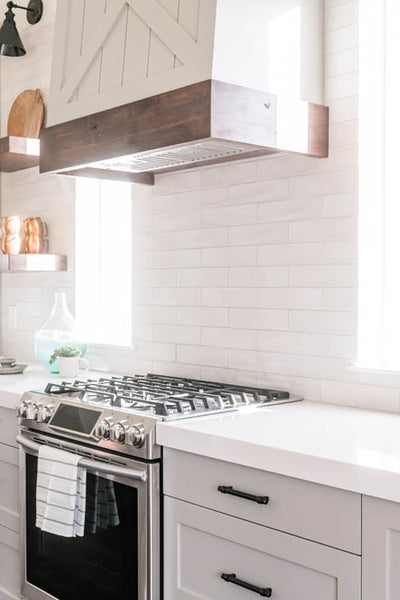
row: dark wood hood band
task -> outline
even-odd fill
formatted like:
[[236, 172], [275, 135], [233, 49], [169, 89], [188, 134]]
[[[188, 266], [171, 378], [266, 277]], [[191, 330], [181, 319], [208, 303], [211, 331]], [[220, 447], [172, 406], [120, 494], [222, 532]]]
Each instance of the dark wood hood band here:
[[[151, 173], [124, 173], [116, 171], [112, 174], [105, 170], [101, 172], [90, 167], [90, 163], [134, 153], [207, 139], [224, 140], [248, 145], [248, 152], [234, 156], [212, 159], [202, 163], [178, 166], [167, 170], [186, 169], [190, 166], [199, 166], [281, 151], [296, 151], [296, 148], [277, 148], [276, 119], [276, 99], [271, 94], [217, 81], [208, 80], [175, 90], [43, 129], [41, 135], [40, 172], [64, 172], [69, 175], [79, 175], [133, 181], [150, 184], [154, 181]], [[328, 154], [328, 108], [319, 105], [308, 104], [308, 136], [304, 143], [304, 153], [325, 158]]]

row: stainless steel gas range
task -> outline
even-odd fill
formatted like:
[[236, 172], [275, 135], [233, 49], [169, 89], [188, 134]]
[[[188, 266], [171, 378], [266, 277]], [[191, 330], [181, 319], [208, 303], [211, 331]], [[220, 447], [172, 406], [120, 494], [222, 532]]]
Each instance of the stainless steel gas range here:
[[[129, 376], [49, 384], [44, 391], [31, 391], [24, 394], [17, 410], [21, 426], [17, 440], [21, 448], [22, 516], [23, 593], [31, 600], [74, 600], [78, 597], [90, 600], [160, 600], [162, 593], [161, 543], [162, 531], [162, 452], [155, 439], [157, 421], [189, 418], [301, 400], [288, 392], [149, 374], [145, 376]], [[39, 447], [45, 444], [76, 453], [81, 457], [79, 464], [87, 469], [88, 486], [96, 488], [100, 481], [112, 482], [118, 516], [118, 525], [103, 527], [85, 527], [85, 536], [78, 538], [64, 538], [41, 531], [35, 526], [36, 508], [36, 484]]]

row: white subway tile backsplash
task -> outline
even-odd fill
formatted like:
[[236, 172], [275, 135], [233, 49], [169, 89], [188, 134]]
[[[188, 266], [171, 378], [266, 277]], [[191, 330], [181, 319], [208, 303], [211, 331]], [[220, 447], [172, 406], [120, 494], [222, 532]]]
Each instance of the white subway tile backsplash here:
[[357, 324], [354, 313], [342, 311], [321, 311], [299, 310], [291, 310], [289, 313], [289, 331], [341, 334], [346, 335], [356, 335]]
[[203, 327], [201, 331], [201, 340], [203, 345], [214, 347], [238, 349], [257, 349], [257, 332], [253, 330], [239, 329], [235, 329], [231, 327]]
[[353, 97], [357, 95], [359, 81], [357, 72], [350, 72], [332, 77], [326, 80], [325, 87], [325, 94], [326, 102], [348, 97]]
[[341, 28], [345, 26], [356, 24], [358, 20], [358, 1], [352, 0], [342, 4], [335, 6], [326, 7], [325, 16], [325, 30], [332, 30]]
[[325, 310], [336, 310], [352, 311], [356, 312], [357, 308], [357, 288], [327, 288], [322, 290], [322, 308]]
[[181, 325], [153, 325], [152, 333], [154, 342], [166, 342], [178, 344], [200, 344], [200, 328], [195, 326]]
[[228, 350], [214, 347], [208, 347], [204, 345], [200, 346], [181, 345], [181, 346], [177, 345], [177, 359], [181, 362], [186, 362], [199, 365], [208, 365], [214, 367], [228, 367]]
[[158, 268], [163, 268], [196, 267], [200, 265], [201, 259], [200, 250], [194, 249], [180, 249], [178, 250], [166, 250], [153, 252], [151, 255], [151, 262], [153, 267]]
[[289, 285], [293, 287], [318, 287], [322, 288], [337, 287], [355, 287], [357, 283], [357, 269], [355, 265], [344, 265], [340, 264], [330, 265], [327, 264], [323, 265], [311, 265], [293, 266], [289, 267]]
[[201, 249], [201, 264], [204, 266], [230, 266], [253, 265], [257, 265], [257, 249], [255, 246], [251, 247], [232, 247], [227, 246], [223, 247]]
[[151, 303], [156, 305], [179, 306], [193, 306], [200, 305], [201, 301], [201, 290], [198, 288], [184, 288], [180, 287], [164, 288], [160, 287], [156, 289], [151, 289], [152, 295]]
[[205, 188], [217, 186], [226, 186], [234, 183], [238, 183], [246, 181], [254, 181], [256, 177], [256, 164], [252, 161], [242, 161], [235, 164], [224, 166], [224, 165], [206, 168], [201, 171], [202, 185]]
[[177, 323], [186, 325], [213, 326], [223, 326], [228, 324], [228, 308], [204, 307], [178, 307], [177, 312]]
[[[342, 98], [331, 100], [326, 102], [329, 107], [329, 115], [330, 123], [335, 123], [343, 121], [352, 120], [356, 119], [358, 116], [358, 98], [355, 94], [355, 96]], [[334, 85], [334, 81], [332, 81], [332, 85]]]
[[339, 242], [329, 242], [323, 243], [317, 242], [311, 243], [297, 243], [277, 245], [259, 246], [258, 259], [259, 264], [281, 265], [312, 264], [326, 264], [355, 263], [357, 258], [357, 247], [355, 241], [343, 241]]
[[286, 241], [288, 238], [288, 223], [264, 223], [259, 224], [230, 227], [228, 233], [230, 245], [242, 245], [276, 243], [274, 242]]
[[330, 357], [350, 358], [354, 356], [355, 346], [356, 340], [355, 336], [324, 334], [293, 332], [281, 332], [261, 331], [257, 333], [257, 349], [273, 352], [277, 352], [289, 354]]
[[[310, 174], [305, 176], [293, 177], [289, 182], [289, 194], [292, 196], [317, 196], [345, 192], [356, 188], [357, 182], [357, 172], [353, 169], [347, 169], [345, 170]], [[349, 143], [354, 143], [354, 139], [353, 141]]]
[[189, 210], [198, 210], [199, 206], [203, 207], [208, 207], [225, 205], [229, 204], [228, 189], [225, 187], [210, 189], [211, 188], [188, 191], [179, 193], [174, 196], [176, 210], [188, 211]]
[[307, 242], [322, 241], [322, 242], [338, 240], [354, 240], [357, 232], [357, 220], [354, 218], [333, 218], [331, 219], [324, 219], [305, 221], [297, 221], [289, 224], [289, 240], [295, 242]]
[[203, 209], [202, 214], [202, 227], [208, 227], [223, 226], [236, 225], [249, 223], [253, 223], [257, 221], [257, 206], [253, 204], [242, 204], [244, 205], [221, 207]]
[[197, 170], [189, 170], [184, 172], [170, 173], [156, 176], [157, 194], [169, 194], [199, 188], [201, 187], [201, 172]]
[[298, 198], [300, 199], [295, 199], [275, 201], [271, 201], [259, 204], [258, 211], [258, 218], [260, 222], [277, 221], [295, 221], [299, 219], [310, 219], [320, 217], [322, 213], [322, 206], [323, 202], [321, 198]]
[[271, 287], [258, 290], [258, 301], [260, 307], [269, 308], [273, 308], [319, 310], [322, 308], [322, 290], [315, 288], [308, 289], [304, 288], [279, 288]]
[[229, 325], [235, 328], [253, 329], [260, 330], [266, 329], [271, 330], [288, 330], [288, 311], [276, 309], [263, 309], [259, 308], [255, 309], [239, 308], [231, 308], [229, 311]]
[[178, 287], [219, 287], [228, 285], [228, 269], [223, 267], [218, 267], [216, 268], [208, 268], [186, 269], [179, 270], [177, 274], [177, 283]]
[[155, 269], [141, 269], [134, 274], [134, 281], [137, 286], [150, 287], [172, 287], [176, 286], [177, 282], [177, 273], [175, 270]]
[[189, 212], [175, 212], [164, 214], [159, 214], [152, 217], [148, 226], [154, 234], [155, 233], [165, 231], [177, 231], [187, 229], [193, 229], [199, 227], [201, 220], [201, 215], [200, 211], [193, 211]]
[[358, 25], [352, 24], [353, 25], [348, 25], [341, 28], [328, 31], [325, 36], [325, 52], [327, 55], [358, 47]]
[[331, 357], [311, 356], [299, 355], [288, 356], [288, 370], [289, 374], [296, 376], [316, 378], [320, 377], [328, 379], [340, 379], [344, 374], [347, 364], [347, 359], [343, 359]]
[[[344, 121], [332, 124], [330, 131], [330, 144], [332, 151], [338, 153], [340, 157], [344, 157], [345, 163], [343, 166], [352, 167], [356, 166], [355, 160], [351, 160], [353, 164], [349, 164], [349, 160], [347, 156], [344, 156], [345, 152], [342, 148], [346, 147], [350, 147], [350, 149], [354, 155], [354, 159], [357, 159], [356, 148], [356, 144], [358, 136], [358, 120], [354, 120]], [[337, 148], [340, 150], [335, 150]]]
[[341, 194], [328, 195], [324, 197], [323, 206], [323, 216], [329, 218], [354, 216], [357, 214], [358, 202], [357, 194], [353, 193], [343, 193]]
[[270, 374], [286, 374], [288, 371], [288, 360], [287, 356], [283, 354], [279, 354], [241, 349], [242, 350], [229, 350], [229, 367], [232, 369], [243, 369], [253, 371], [264, 371]]
[[176, 246], [179, 248], [207, 248], [226, 245], [228, 240], [228, 232], [227, 228], [222, 227], [213, 228], [179, 231], [175, 234], [176, 238]]
[[359, 54], [357, 48], [353, 48], [347, 50], [326, 56], [325, 65], [325, 73], [327, 78], [330, 79], [337, 76], [358, 71], [358, 62]]
[[[288, 188], [287, 171], [287, 167], [280, 167], [280, 162], [283, 158], [275, 162], [273, 158], [269, 157], [265, 162], [259, 161], [255, 162], [257, 169], [257, 178], [266, 180], [271, 179], [270, 181], [254, 181], [245, 184], [230, 186], [228, 189], [230, 202], [236, 204], [243, 204], [263, 202], [285, 198], [288, 196]], [[277, 171], [279, 167], [282, 171]]]
[[177, 310], [175, 307], [157, 306], [141, 306], [137, 307], [134, 313], [134, 322], [139, 319], [139, 322], [148, 323], [163, 324], [176, 323], [177, 314]]
[[203, 288], [201, 298], [202, 305], [207, 306], [243, 307], [257, 307], [258, 303], [258, 298], [257, 289], [249, 288], [238, 288], [229, 287], [225, 288]]
[[268, 287], [283, 287], [288, 285], [288, 266], [250, 266], [248, 267], [231, 267], [229, 270], [229, 286], [238, 287], [255, 287], [259, 288]]

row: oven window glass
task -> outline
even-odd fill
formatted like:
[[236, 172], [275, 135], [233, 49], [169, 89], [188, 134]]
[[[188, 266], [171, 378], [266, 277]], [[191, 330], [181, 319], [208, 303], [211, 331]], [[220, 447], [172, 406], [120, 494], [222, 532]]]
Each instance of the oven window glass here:
[[[27, 581], [42, 590], [60, 600], [120, 600], [124, 599], [139, 600], [138, 595], [138, 503], [137, 489], [114, 482], [110, 490], [110, 480], [87, 473], [87, 505], [85, 523], [85, 533], [84, 537], [66, 538], [43, 532], [35, 526], [36, 516], [36, 495], [37, 457], [27, 454], [26, 458], [27, 558]], [[100, 495], [105, 493], [107, 485], [109, 489], [107, 515], [102, 512]]]

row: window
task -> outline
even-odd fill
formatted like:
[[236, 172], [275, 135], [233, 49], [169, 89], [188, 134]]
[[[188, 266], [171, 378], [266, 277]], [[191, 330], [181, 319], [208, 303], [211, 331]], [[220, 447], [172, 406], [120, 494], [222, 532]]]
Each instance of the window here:
[[358, 365], [363, 367], [400, 370], [399, 340], [400, 336], [400, 160], [398, 142], [400, 131], [400, 38], [398, 34], [400, 26], [400, 3], [396, 0], [363, 0], [360, 4], [360, 19], [359, 150], [359, 290]]
[[126, 183], [78, 178], [76, 184], [76, 310], [77, 324], [88, 342], [107, 345], [130, 346], [132, 342], [132, 228], [131, 185]]

